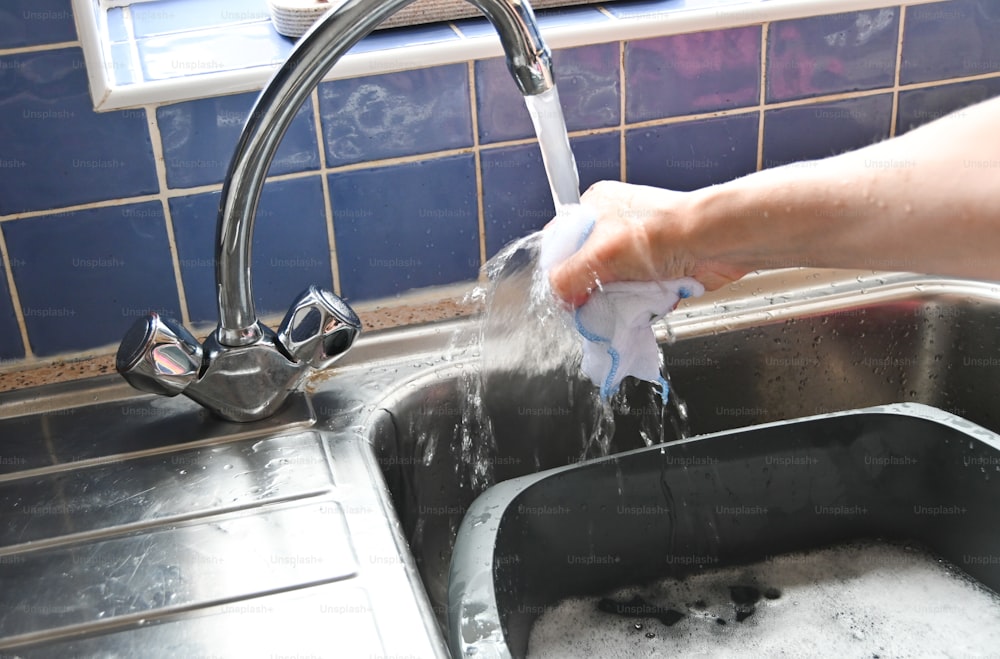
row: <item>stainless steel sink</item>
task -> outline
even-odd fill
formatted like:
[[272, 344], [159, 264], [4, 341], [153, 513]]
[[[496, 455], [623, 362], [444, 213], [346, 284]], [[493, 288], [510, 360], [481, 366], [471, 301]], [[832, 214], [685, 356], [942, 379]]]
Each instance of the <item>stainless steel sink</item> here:
[[[686, 402], [691, 436], [768, 422], [898, 402], [918, 402], [951, 412], [992, 430], [1000, 430], [1000, 288], [979, 282], [934, 280], [909, 275], [861, 276], [796, 270], [748, 278], [731, 289], [680, 308], [657, 331], [675, 393]], [[448, 571], [455, 537], [464, 515], [483, 487], [475, 487], [470, 452], [462, 444], [485, 421], [462, 419], [468, 412], [468, 368], [449, 363], [428, 368], [380, 402], [384, 409], [372, 415], [369, 432], [397, 512], [435, 612], [443, 625], [447, 609]], [[594, 401], [588, 385], [565, 373], [528, 377], [500, 370], [485, 375], [483, 409], [493, 437], [485, 446], [480, 436], [473, 439], [497, 482], [597, 456], [586, 442], [594, 427]], [[657, 395], [640, 385], [626, 388], [627, 409], [616, 412], [609, 453], [644, 447], [651, 436], [661, 442], [679, 439], [676, 426], [663, 421]]]
[[[592, 441], [596, 411], [588, 384], [565, 370], [525, 377], [498, 366], [480, 374], [476, 358], [448, 351], [453, 337], [476, 323], [474, 318], [373, 333], [361, 339], [334, 369], [317, 375], [272, 418], [242, 425], [220, 421], [190, 401], [138, 395], [114, 376], [0, 395], [0, 655], [245, 656], [445, 656], [448, 571], [455, 538], [467, 508], [492, 483], [599, 456], [603, 449]], [[687, 402], [692, 435], [780, 420], [896, 402], [918, 402], [938, 407], [995, 431], [1000, 429], [995, 402], [1000, 395], [1000, 292], [990, 284], [902, 275], [879, 276], [795, 270], [754, 276], [712, 296], [689, 302], [657, 329], [675, 392]], [[612, 454], [678, 438], [651, 390], [631, 384], [605, 448]], [[470, 408], [470, 391], [482, 395]]]

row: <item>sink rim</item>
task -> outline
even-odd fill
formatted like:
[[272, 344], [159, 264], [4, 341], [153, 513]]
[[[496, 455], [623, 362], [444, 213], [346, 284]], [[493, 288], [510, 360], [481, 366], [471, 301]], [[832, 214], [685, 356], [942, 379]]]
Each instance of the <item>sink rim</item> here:
[[[656, 445], [533, 473], [498, 483], [478, 496], [465, 514], [455, 542], [448, 584], [448, 643], [453, 656], [461, 657], [484, 653], [488, 656], [513, 657], [507, 644], [498, 604], [493, 576], [496, 542], [505, 513], [521, 494], [545, 480], [585, 467], [604, 464], [653, 450]], [[944, 410], [918, 403], [896, 403], [807, 416], [788, 420], [757, 424], [695, 436], [660, 446], [660, 450], [709, 441], [717, 441], [728, 436], [775, 427], [826, 419], [878, 414], [896, 415], [931, 421], [947, 427], [1000, 452], [1000, 434]], [[478, 637], [470, 641], [465, 635], [466, 627], [473, 628]]]

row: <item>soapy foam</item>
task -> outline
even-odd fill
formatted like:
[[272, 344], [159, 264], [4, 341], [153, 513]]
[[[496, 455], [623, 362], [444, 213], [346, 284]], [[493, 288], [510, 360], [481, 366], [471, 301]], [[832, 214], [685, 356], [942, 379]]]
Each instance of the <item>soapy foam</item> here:
[[[528, 657], [549, 659], [591, 657], [709, 657], [716, 658], [741, 657], [1000, 657], [1000, 597], [947, 564], [922, 551], [886, 544], [853, 544], [809, 553], [784, 555], [754, 565], [714, 570], [680, 580], [664, 580], [650, 586], [621, 589], [604, 598], [567, 599], [538, 618], [531, 632]], [[683, 613], [683, 617], [667, 627], [663, 613], [666, 609]]]

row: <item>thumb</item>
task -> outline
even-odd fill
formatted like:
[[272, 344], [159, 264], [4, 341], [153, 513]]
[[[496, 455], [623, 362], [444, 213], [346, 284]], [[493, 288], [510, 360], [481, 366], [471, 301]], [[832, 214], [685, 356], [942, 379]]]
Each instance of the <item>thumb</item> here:
[[599, 272], [592, 264], [585, 246], [581, 250], [560, 264], [552, 267], [549, 271], [549, 282], [554, 294], [572, 307], [582, 306], [589, 298], [591, 294], [595, 289], [599, 280]]

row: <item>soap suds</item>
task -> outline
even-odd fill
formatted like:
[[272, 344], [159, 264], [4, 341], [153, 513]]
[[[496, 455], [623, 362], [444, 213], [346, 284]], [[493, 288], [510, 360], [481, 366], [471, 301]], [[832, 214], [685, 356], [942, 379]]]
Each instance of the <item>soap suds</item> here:
[[[543, 658], [616, 657], [815, 657], [997, 657], [1000, 652], [1000, 598], [953, 567], [920, 550], [885, 544], [853, 544], [806, 553], [784, 555], [752, 565], [708, 571], [680, 581], [668, 579], [647, 586], [622, 589], [600, 598], [577, 598], [563, 601], [536, 620], [529, 642], [529, 657]], [[668, 625], [663, 623], [665, 610], [677, 612]]]

